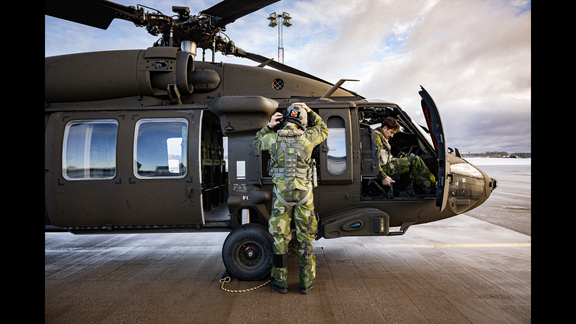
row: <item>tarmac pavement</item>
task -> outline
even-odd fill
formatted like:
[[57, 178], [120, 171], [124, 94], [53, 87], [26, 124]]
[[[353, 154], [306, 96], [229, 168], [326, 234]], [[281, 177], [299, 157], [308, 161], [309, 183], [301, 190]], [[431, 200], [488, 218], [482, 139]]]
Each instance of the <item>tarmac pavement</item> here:
[[[258, 323], [277, 322], [342, 323], [525, 323], [531, 322], [531, 237], [464, 215], [445, 220], [411, 227], [404, 236], [384, 237], [358, 237], [316, 241], [317, 271], [316, 285], [308, 295], [299, 294], [297, 257], [291, 254], [289, 272], [289, 294], [280, 295], [268, 286], [245, 293], [228, 293], [221, 290], [219, 280], [226, 274], [221, 257], [221, 247], [227, 233], [121, 234], [75, 236], [67, 233], [52, 232], [45, 234], [45, 323]], [[226, 289], [244, 289], [264, 283], [234, 280], [226, 285]]]
[[[475, 217], [464, 214], [441, 221], [413, 226], [402, 236], [380, 237], [349, 237], [313, 242], [317, 258], [316, 285], [308, 295], [299, 294], [298, 263], [295, 253], [289, 256], [289, 294], [279, 294], [268, 285], [247, 293], [229, 293], [222, 290], [219, 279], [226, 276], [220, 250], [228, 232], [198, 232], [184, 233], [75, 235], [61, 232], [46, 232], [45, 237], [45, 323], [365, 323], [531, 323], [531, 236], [499, 225], [490, 218], [493, 213], [505, 213], [512, 210], [521, 216], [518, 220], [530, 219], [530, 209], [505, 209], [510, 202], [496, 199], [494, 204], [479, 207]], [[259, 285], [265, 281], [242, 281], [234, 279], [224, 286], [228, 289], [244, 289]], [[514, 183], [503, 185], [496, 175], [488, 174], [498, 179], [503, 188], [514, 188]], [[524, 201], [513, 206], [526, 206]], [[530, 195], [524, 191], [516, 195]], [[510, 197], [515, 192], [506, 190]]]
[[[480, 163], [478, 166], [490, 176], [498, 180], [498, 187], [492, 193], [488, 200], [483, 203], [480, 207], [466, 213], [467, 215], [526, 234], [531, 236], [531, 215], [532, 205], [531, 194], [532, 190], [531, 181], [531, 164], [519, 165], [508, 165], [496, 164], [482, 165], [484, 159], [476, 159], [471, 163]], [[517, 160], [515, 159], [485, 159], [488, 160]], [[493, 161], [489, 163], [505, 163]]]

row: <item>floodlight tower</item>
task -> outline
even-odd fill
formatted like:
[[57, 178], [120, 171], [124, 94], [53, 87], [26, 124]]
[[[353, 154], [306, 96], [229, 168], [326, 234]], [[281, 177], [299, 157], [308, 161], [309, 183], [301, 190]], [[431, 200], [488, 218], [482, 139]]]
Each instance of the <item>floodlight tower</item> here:
[[290, 20], [288, 20], [293, 18], [286, 12], [284, 12], [280, 15], [278, 15], [274, 11], [267, 19], [271, 21], [268, 26], [273, 28], [278, 25], [278, 61], [284, 64], [284, 57], [283, 36], [283, 26], [290, 27], [292, 24]]

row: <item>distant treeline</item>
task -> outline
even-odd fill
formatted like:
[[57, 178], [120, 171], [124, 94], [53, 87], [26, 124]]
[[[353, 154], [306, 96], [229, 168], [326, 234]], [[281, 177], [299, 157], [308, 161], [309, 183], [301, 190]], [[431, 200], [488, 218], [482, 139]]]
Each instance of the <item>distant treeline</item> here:
[[481, 157], [502, 158], [531, 158], [531, 152], [515, 152], [511, 153], [502, 151], [503, 152], [494, 151], [492, 152], [470, 153], [471, 152], [466, 153], [462, 153], [462, 156], [466, 158], [467, 157]]

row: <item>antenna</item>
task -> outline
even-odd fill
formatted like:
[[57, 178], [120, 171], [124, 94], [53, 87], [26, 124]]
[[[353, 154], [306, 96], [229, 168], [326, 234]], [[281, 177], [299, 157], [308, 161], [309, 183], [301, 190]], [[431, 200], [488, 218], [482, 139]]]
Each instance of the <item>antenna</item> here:
[[318, 100], [328, 100], [331, 95], [345, 82], [348, 81], [360, 81], [357, 79], [340, 79], [337, 83], [333, 85], [331, 89], [328, 90], [325, 94], [321, 96]]

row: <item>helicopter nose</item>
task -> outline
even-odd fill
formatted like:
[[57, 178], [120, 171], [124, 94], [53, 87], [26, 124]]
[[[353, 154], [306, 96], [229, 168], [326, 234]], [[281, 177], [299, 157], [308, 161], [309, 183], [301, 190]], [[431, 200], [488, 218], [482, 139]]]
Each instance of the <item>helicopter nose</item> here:
[[469, 163], [451, 163], [451, 169], [449, 186], [448, 203], [454, 213], [459, 214], [470, 210], [482, 204], [491, 194], [497, 185], [497, 180], [488, 176], [486, 173]]

